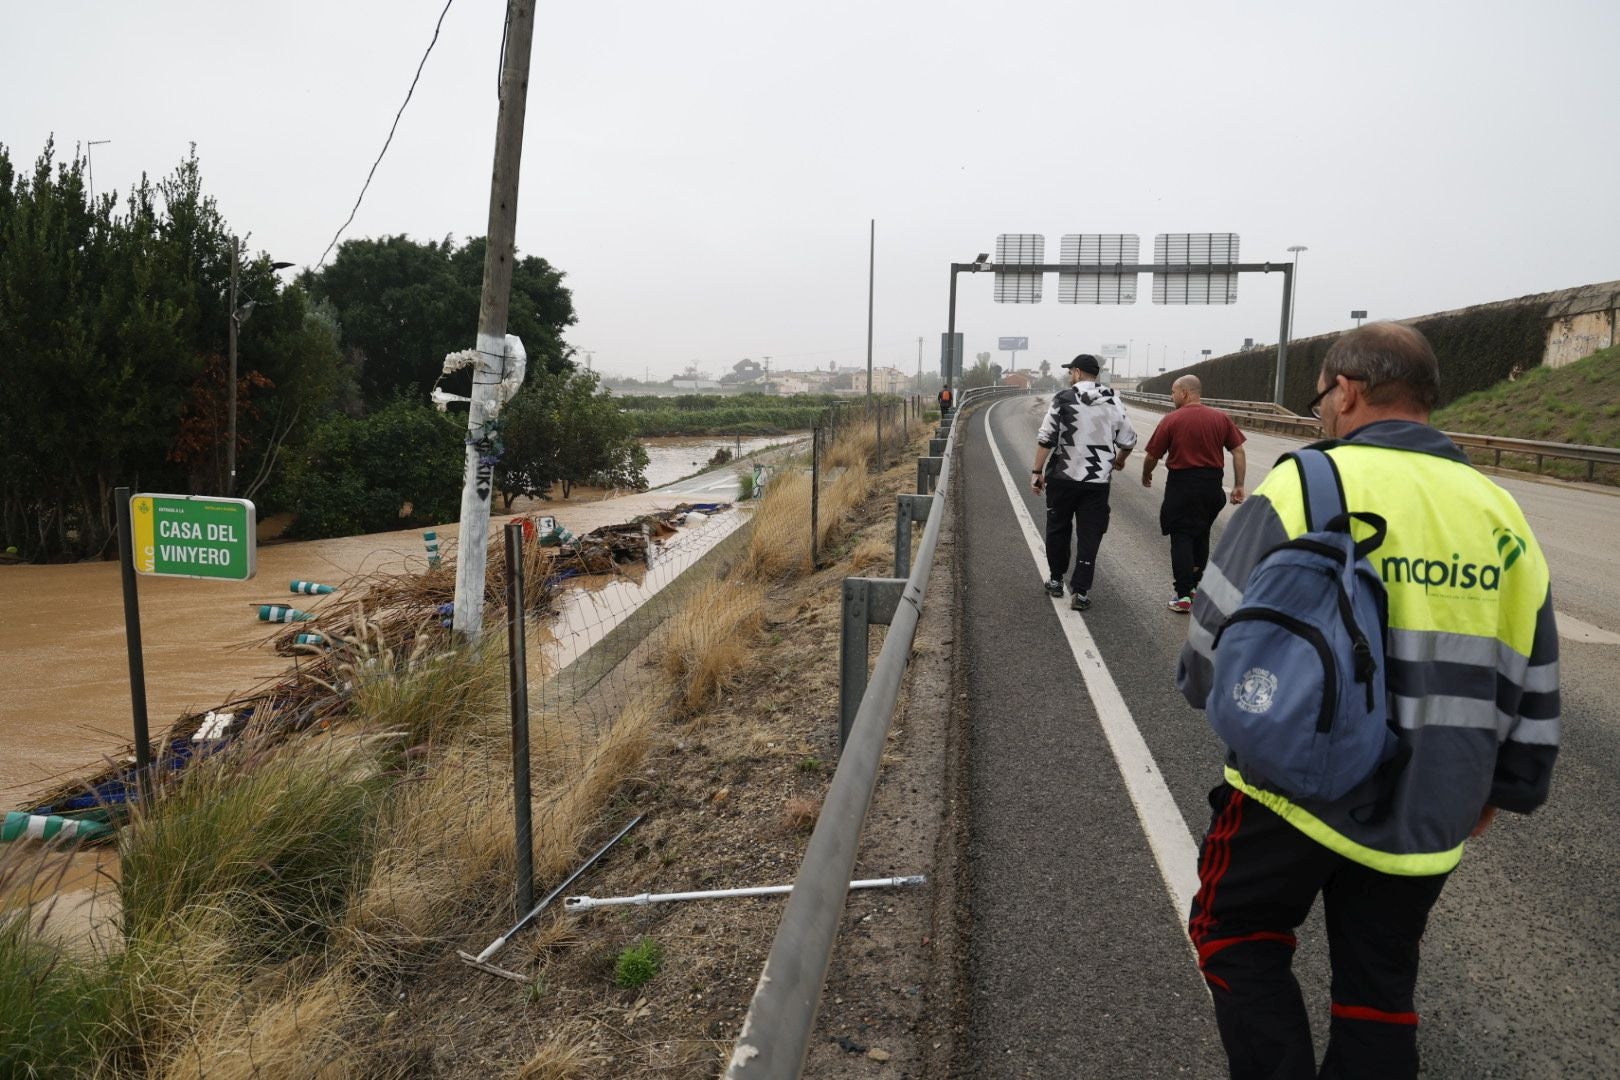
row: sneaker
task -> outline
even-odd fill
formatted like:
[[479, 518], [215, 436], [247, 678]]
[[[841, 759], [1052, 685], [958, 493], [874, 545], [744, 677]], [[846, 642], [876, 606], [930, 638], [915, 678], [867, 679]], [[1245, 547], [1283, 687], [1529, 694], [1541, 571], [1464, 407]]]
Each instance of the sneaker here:
[[1048, 596], [1056, 598], [1063, 596], [1063, 585], [1060, 579], [1049, 579], [1045, 584], [1045, 590]]
[[1167, 605], [1168, 609], [1180, 613], [1190, 613], [1192, 606], [1192, 599], [1189, 595], [1170, 600]]
[[1071, 610], [1082, 611], [1087, 610], [1090, 606], [1089, 594], [1085, 592], [1077, 592], [1072, 593], [1070, 604]]

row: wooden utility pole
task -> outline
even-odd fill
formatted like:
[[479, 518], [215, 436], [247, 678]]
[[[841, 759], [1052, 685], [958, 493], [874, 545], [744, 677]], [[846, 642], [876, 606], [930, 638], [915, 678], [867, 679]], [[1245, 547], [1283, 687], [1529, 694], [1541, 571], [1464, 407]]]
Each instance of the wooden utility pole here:
[[488, 222], [486, 254], [469, 416], [463, 497], [461, 509], [453, 629], [459, 639], [477, 640], [482, 627], [489, 524], [497, 443], [493, 422], [500, 406], [497, 391], [506, 366], [506, 332], [513, 267], [521, 155], [535, 9], [533, 0], [509, 0]]

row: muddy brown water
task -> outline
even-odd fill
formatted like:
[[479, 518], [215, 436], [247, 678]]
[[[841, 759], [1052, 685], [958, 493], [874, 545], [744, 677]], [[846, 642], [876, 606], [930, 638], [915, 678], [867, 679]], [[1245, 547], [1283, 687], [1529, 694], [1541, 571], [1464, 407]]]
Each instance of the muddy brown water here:
[[[86, 774], [110, 757], [126, 755], [132, 736], [132, 711], [119, 564], [107, 562], [49, 566], [0, 565], [0, 758], [0, 807], [11, 809], [62, 778]], [[276, 602], [311, 611], [342, 600], [342, 596], [294, 596], [287, 587], [294, 578], [338, 585], [355, 574], [420, 569], [426, 561], [420, 529], [326, 540], [260, 545], [256, 578], [242, 583], [141, 576], [138, 587], [150, 732], [159, 736], [182, 715], [217, 707], [283, 674], [291, 663], [263, 646], [281, 627], [257, 621], [257, 605]], [[578, 490], [570, 500], [515, 504], [514, 511], [552, 513], [577, 534], [673, 505], [679, 498], [650, 492], [603, 499], [602, 493]], [[454, 524], [436, 527], [442, 543], [458, 536]], [[496, 516], [492, 555], [506, 517]]]

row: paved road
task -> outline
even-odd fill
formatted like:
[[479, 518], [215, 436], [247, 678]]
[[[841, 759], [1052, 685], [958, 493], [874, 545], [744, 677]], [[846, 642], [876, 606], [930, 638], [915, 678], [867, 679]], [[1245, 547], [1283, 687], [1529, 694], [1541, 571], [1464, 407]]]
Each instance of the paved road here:
[[[1183, 926], [1186, 898], [1196, 882], [1191, 861], [1208, 820], [1207, 792], [1219, 776], [1220, 745], [1174, 690], [1173, 674], [1187, 619], [1164, 608], [1170, 593], [1168, 545], [1156, 526], [1164, 472], [1151, 492], [1140, 485], [1139, 454], [1114, 484], [1112, 525], [1102, 547], [1092, 609], [1082, 617], [1045, 598], [1032, 545], [1043, 510], [1026, 485], [1041, 401], [1017, 398], [974, 413], [962, 433], [965, 662], [970, 686], [969, 1020], [960, 1072], [980, 1078], [1224, 1076], [1224, 1061]], [[1507, 479], [1549, 556], [1563, 632], [1565, 741], [1550, 805], [1528, 819], [1506, 815], [1470, 851], [1442, 897], [1425, 943], [1419, 998], [1426, 1076], [1451, 1078], [1613, 1076], [1620, 1072], [1620, 952], [1614, 927], [1620, 915], [1620, 792], [1620, 720], [1620, 497]], [[1296, 965], [1321, 1039], [1327, 1022], [1325, 939], [1315, 916], [1303, 931]], [[1295, 440], [1253, 434], [1248, 449], [1251, 488]], [[1145, 440], [1158, 417], [1133, 407], [1132, 418]]]

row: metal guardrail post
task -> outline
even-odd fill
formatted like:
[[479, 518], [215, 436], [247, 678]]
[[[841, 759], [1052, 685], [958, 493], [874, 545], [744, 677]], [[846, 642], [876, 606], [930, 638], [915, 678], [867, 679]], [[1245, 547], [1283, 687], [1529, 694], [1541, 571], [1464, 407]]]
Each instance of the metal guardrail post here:
[[930, 440], [929, 454], [932, 456], [941, 456], [944, 452], [947, 440], [943, 438], [934, 438]]
[[918, 458], [918, 493], [926, 495], [933, 493], [941, 470], [944, 458], [940, 456], [931, 456]]
[[842, 606], [839, 747], [841, 753], [847, 741], [862, 699], [865, 695], [869, 676], [869, 627], [874, 624], [890, 625], [897, 610], [907, 581], [901, 578], [872, 578], [852, 577], [844, 579]]
[[925, 523], [937, 499], [937, 495], [901, 494], [897, 496], [895, 566], [895, 578], [907, 578], [910, 572], [912, 525], [916, 523]]

